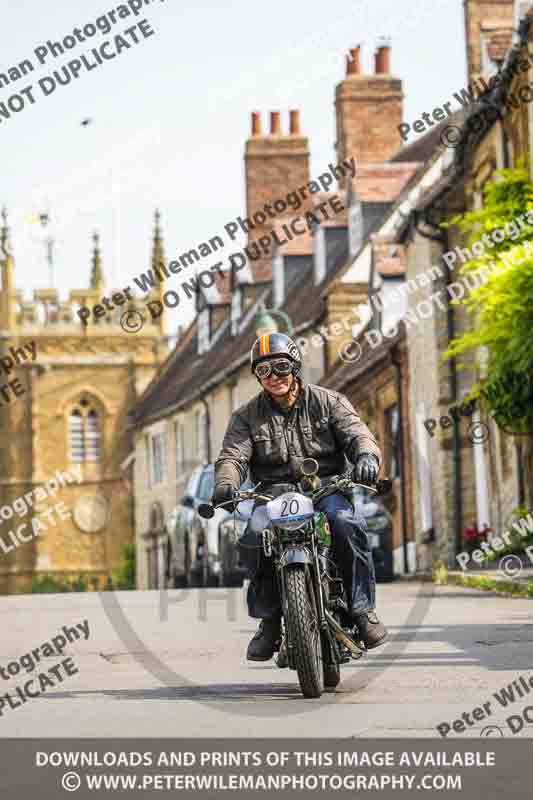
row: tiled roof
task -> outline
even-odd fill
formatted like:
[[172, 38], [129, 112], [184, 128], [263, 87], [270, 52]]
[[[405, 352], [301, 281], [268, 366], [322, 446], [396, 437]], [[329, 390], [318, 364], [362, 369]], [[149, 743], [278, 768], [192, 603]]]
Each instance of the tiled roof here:
[[435, 125], [426, 133], [411, 143], [404, 146], [390, 159], [390, 163], [415, 162], [419, 162], [420, 167], [424, 166], [442, 144], [441, 135], [446, 128], [452, 126], [459, 126], [464, 118], [465, 111], [461, 108], [441, 122]]
[[[182, 340], [178, 343], [179, 353], [173, 353], [143, 395], [137, 406], [135, 417], [137, 422], [146, 421], [186, 405], [195, 397], [199, 396], [208, 383], [221, 381], [223, 371], [234, 371], [245, 363], [256, 336], [253, 314], [244, 330], [240, 330], [238, 336], [231, 336], [229, 321], [224, 321], [225, 328], [209, 352], [199, 357], [197, 351], [197, 324], [194, 320]], [[284, 259], [287, 278], [287, 296], [282, 308], [291, 318], [297, 336], [298, 330], [318, 320], [323, 312], [323, 295], [345, 265], [348, 257], [348, 234], [326, 237], [328, 271], [326, 277], [318, 286], [314, 286], [312, 257], [289, 256]], [[391, 203], [362, 203], [366, 234], [370, 234], [390, 208]], [[272, 300], [271, 288], [263, 287], [265, 305], [270, 308]]]
[[361, 348], [361, 355], [355, 362], [347, 362], [338, 358], [331, 365], [321, 381], [321, 385], [342, 392], [352, 382], [363, 376], [368, 377], [370, 370], [380, 364], [388, 355], [391, 349], [406, 337], [405, 324], [401, 321], [398, 325], [398, 331], [395, 336], [386, 338], [376, 347], [372, 348], [366, 340], [362, 331], [357, 340]]

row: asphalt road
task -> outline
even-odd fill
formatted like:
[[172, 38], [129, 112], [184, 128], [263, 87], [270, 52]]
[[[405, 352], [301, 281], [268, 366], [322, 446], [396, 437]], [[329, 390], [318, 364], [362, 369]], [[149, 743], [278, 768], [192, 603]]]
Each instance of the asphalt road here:
[[[498, 734], [486, 726], [498, 726], [506, 737], [513, 736], [504, 719], [530, 705], [533, 721], [533, 689], [504, 710], [492, 695], [521, 676], [533, 679], [533, 601], [503, 598], [473, 590], [404, 582], [378, 586], [378, 611], [391, 632], [388, 644], [343, 667], [340, 687], [316, 701], [301, 698], [295, 672], [278, 669], [273, 662], [250, 664], [245, 661], [246, 646], [257, 625], [247, 617], [242, 589], [42, 595], [2, 597], [1, 690], [16, 696], [16, 687], [70, 656], [79, 672], [73, 675], [52, 675], [44, 693], [12, 709], [4, 698], [0, 726], [3, 737], [98, 736], [227, 736], [430, 737], [438, 735], [436, 727], [490, 701], [491, 714], [476, 722], [449, 736], [455, 738]], [[54, 654], [41, 661], [35, 671], [10, 677], [6, 665], [60, 634], [62, 626], [73, 626], [86, 620], [89, 624], [89, 638], [68, 645], [62, 657]], [[533, 736], [533, 724], [525, 724], [519, 736]]]

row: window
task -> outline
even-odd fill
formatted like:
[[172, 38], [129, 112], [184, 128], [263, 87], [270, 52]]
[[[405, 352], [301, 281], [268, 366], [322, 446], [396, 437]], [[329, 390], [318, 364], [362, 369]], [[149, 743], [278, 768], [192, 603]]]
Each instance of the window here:
[[233, 292], [231, 303], [231, 333], [233, 336], [238, 334], [239, 320], [242, 314], [242, 291], [240, 287], [236, 287]]
[[198, 353], [201, 355], [209, 350], [210, 342], [210, 310], [207, 306], [199, 313], [198, 320]]
[[165, 437], [164, 433], [153, 434], [151, 438], [151, 455], [152, 477], [152, 486], [163, 482], [166, 477], [166, 462]]
[[175, 436], [176, 458], [176, 474], [178, 478], [185, 470], [185, 433], [184, 426], [181, 422], [177, 422], [175, 426]]
[[196, 439], [196, 453], [198, 461], [201, 463], [207, 462], [207, 421], [205, 411], [206, 410], [203, 409], [196, 411], [195, 417]]
[[99, 414], [91, 405], [88, 399], [82, 398], [72, 410], [69, 416], [69, 432], [70, 458], [73, 463], [98, 463], [101, 459], [101, 427]]

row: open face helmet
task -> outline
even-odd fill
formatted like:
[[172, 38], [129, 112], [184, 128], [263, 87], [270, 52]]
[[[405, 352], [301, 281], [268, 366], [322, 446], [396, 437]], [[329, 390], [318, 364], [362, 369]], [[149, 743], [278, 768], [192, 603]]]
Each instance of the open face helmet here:
[[[300, 373], [302, 360], [300, 351], [294, 342], [288, 335], [276, 332], [258, 337], [252, 347], [250, 356], [251, 362], [251, 371], [259, 378], [266, 378], [272, 371], [278, 375], [287, 375], [291, 373], [296, 376]], [[255, 368], [264, 365], [263, 375], [258, 375]]]

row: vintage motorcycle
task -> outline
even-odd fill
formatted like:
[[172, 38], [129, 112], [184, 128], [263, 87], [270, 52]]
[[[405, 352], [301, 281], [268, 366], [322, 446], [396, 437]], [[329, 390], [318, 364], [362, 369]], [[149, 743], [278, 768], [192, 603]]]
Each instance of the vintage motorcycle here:
[[[353, 628], [345, 626], [348, 611], [343, 583], [333, 558], [331, 530], [325, 513], [314, 510], [314, 506], [322, 497], [335, 492], [348, 493], [359, 484], [346, 475], [334, 476], [324, 486], [318, 476], [318, 461], [307, 457], [301, 465], [296, 492], [293, 484], [276, 484], [270, 487], [270, 494], [259, 493], [255, 489], [235, 492], [231, 502], [234, 506], [242, 501], [251, 500], [261, 503], [255, 507], [250, 523], [261, 538], [265, 556], [273, 559], [279, 584], [282, 609], [282, 638], [277, 660], [278, 667], [296, 670], [303, 695], [307, 698], [319, 698], [326, 687], [335, 688], [340, 680], [340, 665], [361, 657], [365, 648]], [[378, 495], [390, 491], [390, 480], [381, 480], [373, 487], [363, 486]], [[215, 513], [212, 505], [202, 503], [198, 509], [200, 515], [208, 519]]]

